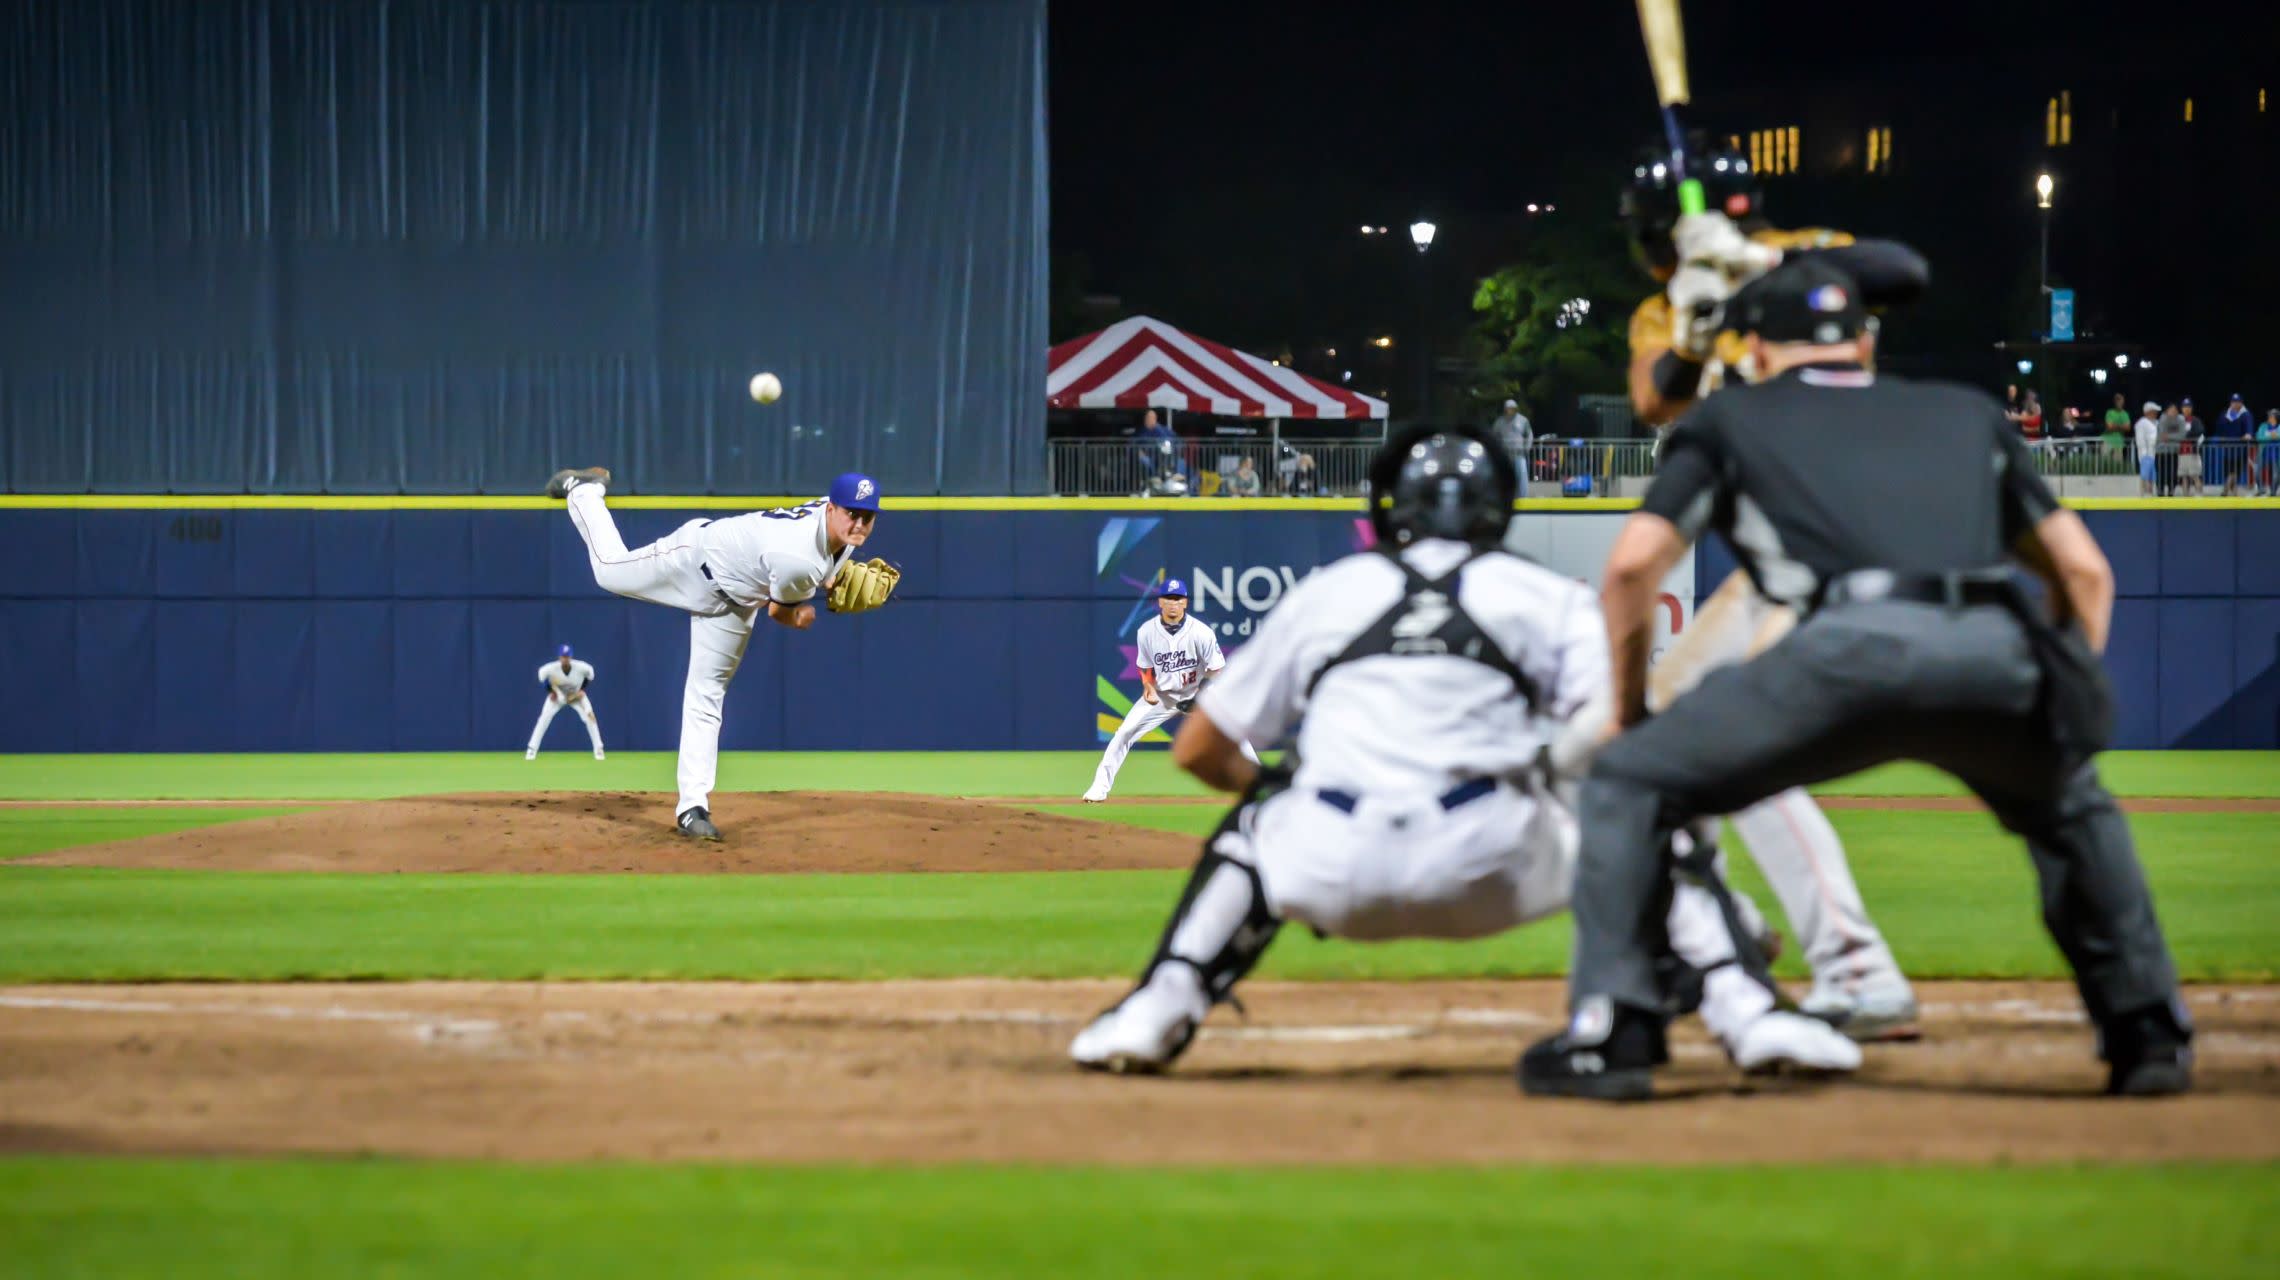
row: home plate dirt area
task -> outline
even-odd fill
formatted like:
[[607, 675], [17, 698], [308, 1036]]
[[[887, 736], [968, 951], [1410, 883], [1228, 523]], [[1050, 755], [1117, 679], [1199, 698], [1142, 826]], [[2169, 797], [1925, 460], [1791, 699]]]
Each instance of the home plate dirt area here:
[[1922, 1161], [2152, 1160], [2280, 1157], [2280, 988], [2201, 986], [2188, 995], [2202, 1030], [2199, 1091], [2151, 1102], [2105, 1100], [2073, 992], [2055, 983], [1924, 983], [1926, 1037], [1916, 1044], [1874, 1047], [1859, 1079], [1831, 1084], [1744, 1081], [1698, 1034], [1683, 1031], [1656, 1103], [1624, 1107], [1519, 1097], [1509, 1071], [1519, 1045], [1551, 1026], [1563, 995], [1558, 982], [1258, 983], [1246, 989], [1249, 1020], [1220, 1009], [1174, 1075], [1145, 1079], [1081, 1074], [1062, 1057], [1069, 1036], [1121, 983], [974, 981], [839, 984], [362, 984], [0, 987], [0, 1151], [194, 1153], [367, 1153], [451, 1157], [1168, 1163]]

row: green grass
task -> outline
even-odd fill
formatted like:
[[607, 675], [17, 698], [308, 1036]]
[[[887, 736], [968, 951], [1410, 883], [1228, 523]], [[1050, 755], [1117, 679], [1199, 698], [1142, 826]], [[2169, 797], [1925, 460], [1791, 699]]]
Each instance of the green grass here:
[[[597, 763], [580, 751], [548, 752], [532, 763], [509, 750], [489, 753], [217, 755], [0, 755], [0, 799], [351, 799], [454, 792], [595, 789], [674, 790], [672, 753], [620, 751]], [[1091, 778], [1097, 752], [724, 752], [719, 789], [886, 790], [965, 795], [1066, 795], [1073, 801]], [[2280, 752], [2112, 752], [2102, 758], [2106, 777], [2117, 794], [2154, 796], [2280, 797]], [[1821, 788], [1830, 794], [1961, 794], [1954, 784], [1926, 768], [1893, 765]], [[1118, 780], [1119, 796], [1204, 795], [1202, 787], [1174, 770], [1165, 751], [1136, 750]]]
[[[0, 980], [391, 978], [832, 978], [1125, 976], [1144, 961], [1185, 874], [1172, 871], [934, 875], [672, 876], [369, 875], [147, 871], [17, 867], [0, 870]], [[1919, 976], [2058, 977], [2065, 972], [2038, 924], [2034, 885], [2024, 852], [1981, 814], [1846, 811], [1832, 815], [1850, 844], [1866, 898], [1909, 970]], [[2166, 814], [2133, 818], [2180, 969], [2193, 979], [2268, 980], [2280, 973], [2270, 921], [2280, 917], [2280, 877], [2273, 869], [2268, 815]], [[1303, 930], [1287, 930], [1261, 971], [1268, 977], [1343, 978], [1561, 975], [1568, 964], [1569, 926], [1558, 918], [1484, 942], [1365, 944], [1318, 941]], [[1199, 833], [1217, 817], [1209, 806], [1110, 808]], [[1752, 869], [1738, 858], [1737, 879], [1772, 907]]]
[[0, 1233], [9, 1277], [498, 1276], [851, 1277], [1161, 1277], [1740, 1276], [1815, 1276], [1858, 1271], [1880, 1277], [2266, 1276], [2280, 1266], [2280, 1196], [2273, 1166], [1377, 1169], [813, 1168], [594, 1165], [537, 1167], [380, 1161], [182, 1161], [0, 1159]]
[[242, 807], [176, 808], [154, 806], [127, 808], [46, 808], [0, 809], [0, 860], [29, 856], [53, 850], [296, 812], [296, 808]]

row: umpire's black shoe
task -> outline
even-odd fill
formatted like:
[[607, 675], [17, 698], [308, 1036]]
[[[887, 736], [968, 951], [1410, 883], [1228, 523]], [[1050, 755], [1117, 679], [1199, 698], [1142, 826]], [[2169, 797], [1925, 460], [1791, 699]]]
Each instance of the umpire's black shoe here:
[[1628, 1006], [1614, 1005], [1602, 1024], [1607, 1030], [1587, 1039], [1572, 1029], [1533, 1044], [1520, 1058], [1516, 1071], [1522, 1092], [1532, 1096], [1578, 1097], [1606, 1101], [1633, 1101], [1649, 1099], [1653, 1094], [1652, 1069], [1669, 1059], [1662, 1018]]
[[2188, 1036], [2167, 1009], [2155, 1009], [2115, 1019], [2102, 1029], [2103, 1052], [2111, 1068], [2106, 1092], [2113, 1096], [2142, 1097], [2168, 1096], [2185, 1093], [2191, 1089], [2193, 1056]]
[[709, 817], [709, 811], [703, 807], [693, 807], [678, 814], [677, 827], [680, 834], [690, 838], [718, 842], [723, 839], [721, 832]]

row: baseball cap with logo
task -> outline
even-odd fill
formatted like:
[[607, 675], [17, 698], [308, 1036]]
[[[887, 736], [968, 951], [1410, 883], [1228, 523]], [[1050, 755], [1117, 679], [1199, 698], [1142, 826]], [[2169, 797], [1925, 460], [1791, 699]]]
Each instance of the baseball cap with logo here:
[[1858, 285], [1848, 274], [1812, 256], [1804, 256], [1780, 267], [1741, 290], [1734, 299], [1737, 331], [1755, 334], [1770, 343], [1836, 344], [1856, 338], [1868, 324]]
[[1183, 579], [1171, 578], [1165, 581], [1154, 594], [1158, 598], [1171, 597], [1185, 599], [1189, 597], [1189, 591]]
[[2143, 414], [2153, 414], [2160, 412], [2161, 406], [2157, 401], [2149, 401], [2145, 402], [2141, 411]]
[[879, 508], [879, 491], [877, 483], [870, 477], [861, 473], [849, 472], [839, 476], [832, 482], [827, 498], [833, 505], [843, 509], [876, 512]]
[[572, 656], [572, 646], [565, 644], [559, 647], [558, 656]]

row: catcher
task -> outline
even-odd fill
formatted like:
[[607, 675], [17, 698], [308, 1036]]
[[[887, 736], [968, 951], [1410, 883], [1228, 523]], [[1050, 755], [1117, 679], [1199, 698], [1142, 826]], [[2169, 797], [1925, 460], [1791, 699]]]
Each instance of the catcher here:
[[[1620, 204], [1635, 258], [1666, 289], [1641, 302], [1630, 322], [1629, 388], [1638, 419], [1662, 429], [1730, 377], [1750, 378], [1747, 344], [1724, 323], [1731, 300], [1783, 261], [1810, 255], [1823, 258], [1857, 280], [1865, 302], [1873, 307], [1911, 301], [1928, 285], [1928, 266], [1917, 252], [1895, 241], [1861, 241], [1839, 230], [1775, 228], [1762, 214], [1762, 191], [1746, 157], [1696, 136], [1688, 156], [1688, 174], [1704, 182], [1707, 212], [1681, 217], [1677, 199], [1678, 177], [1666, 152], [1650, 147], [1635, 161]], [[1810, 795], [1792, 789], [1729, 817], [1780, 900], [1813, 972], [1813, 986], [1800, 1007], [1860, 1040], [1905, 1039], [1916, 1036], [1917, 1001], [1887, 943], [1867, 912], [1836, 831]], [[1747, 659], [1781, 639], [1795, 623], [1794, 611], [1768, 603], [1738, 571], [1702, 602], [1677, 644], [1654, 668], [1649, 699], [1660, 710], [1712, 671]]]
[[759, 615], [794, 631], [812, 627], [819, 590], [831, 612], [858, 613], [884, 605], [899, 582], [900, 571], [884, 560], [853, 561], [876, 527], [879, 488], [871, 477], [853, 472], [837, 477], [826, 496], [794, 507], [764, 510], [721, 520], [693, 519], [654, 543], [628, 550], [605, 503], [610, 472], [602, 468], [557, 471], [546, 488], [550, 496], [567, 500], [570, 517], [587, 547], [596, 584], [616, 594], [682, 609], [691, 615], [691, 646], [678, 759], [677, 831], [689, 838], [718, 841], [723, 838], [708, 809], [716, 775], [722, 703]]

